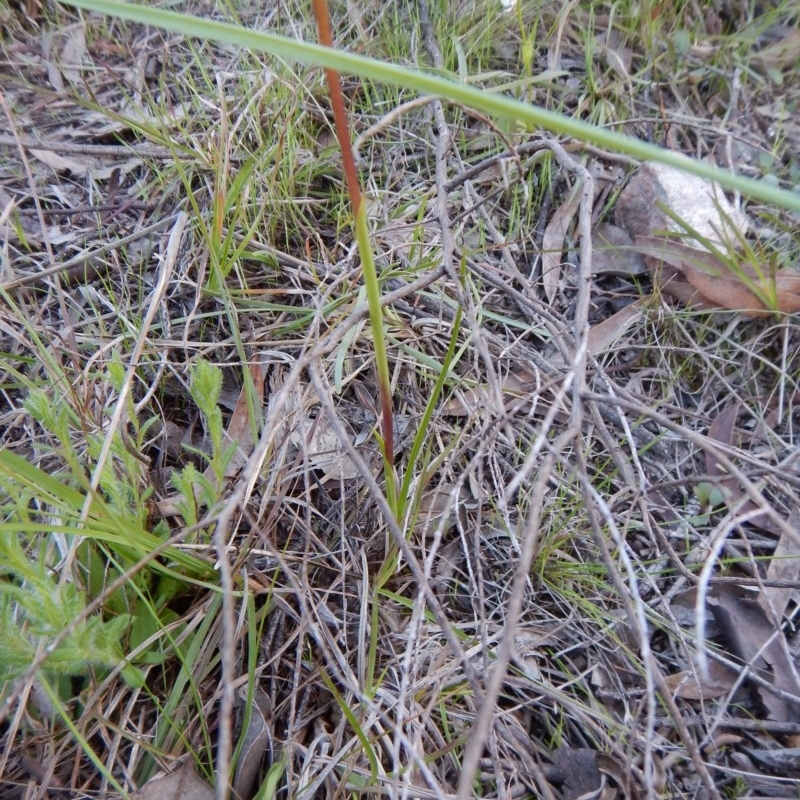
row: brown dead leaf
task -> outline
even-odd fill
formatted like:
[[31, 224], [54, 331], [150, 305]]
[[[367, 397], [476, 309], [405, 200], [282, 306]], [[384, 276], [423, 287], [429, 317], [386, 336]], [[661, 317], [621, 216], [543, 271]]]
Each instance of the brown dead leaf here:
[[[789, 535], [788, 531], [782, 531], [774, 552], [770, 559], [767, 575], [768, 582], [779, 582], [787, 584], [797, 584], [800, 578], [800, 509], [794, 508], [789, 516], [788, 525], [794, 535]], [[762, 608], [775, 625], [780, 625], [784, 614], [795, 589], [767, 586], [758, 601]]]
[[[725, 584], [716, 588], [714, 595], [709, 597], [709, 605], [729, 650], [761, 678], [783, 692], [800, 698], [800, 681], [783, 632], [770, 622], [754, 595], [738, 587]], [[759, 685], [756, 690], [770, 720], [783, 722], [800, 720], [800, 709], [797, 704]]]
[[[739, 264], [736, 272], [710, 252], [689, 246], [677, 241], [660, 239], [647, 236], [636, 236], [633, 244], [637, 251], [659, 263], [666, 263], [680, 272], [694, 289], [713, 305], [753, 316], [767, 316], [775, 311], [794, 313], [800, 310], [800, 274], [783, 269], [765, 279], [757, 275], [749, 264]], [[774, 306], [767, 306], [763, 301], [763, 297], [773, 298]]]
[[783, 38], [754, 55], [753, 62], [767, 69], [779, 69], [796, 65], [800, 60], [800, 30], [795, 29], [788, 32]]
[[[272, 706], [269, 696], [257, 685], [254, 690], [250, 707], [250, 714], [248, 727], [244, 732], [241, 750], [236, 765], [233, 784], [234, 796], [246, 800], [252, 797], [265, 759], [271, 752], [271, 730]], [[239, 691], [239, 704], [242, 708], [247, 703], [248, 691], [244, 685]]]
[[453, 484], [443, 484], [422, 493], [420, 498], [415, 527], [415, 532], [422, 538], [431, 533], [440, 525], [442, 518], [446, 516], [449, 524], [454, 520], [455, 500], [458, 495], [458, 488]]
[[600, 223], [592, 230], [592, 275], [608, 274], [624, 276], [644, 274], [647, 270], [643, 256], [632, 248], [634, 242], [625, 230], [609, 223]]
[[691, 671], [684, 671], [665, 677], [665, 682], [676, 698], [708, 701], [725, 695], [733, 688], [739, 675], [736, 671], [717, 661], [711, 660], [708, 666], [708, 676], [705, 681], [698, 673]]
[[[226, 430], [228, 441], [237, 443], [237, 448], [226, 468], [224, 477], [230, 479], [235, 477], [244, 465], [249, 457], [254, 444], [253, 432], [246, 394], [247, 388], [243, 387], [239, 395]], [[256, 413], [263, 413], [263, 408], [265, 377], [263, 364], [257, 360], [250, 364], [250, 373], [255, 389], [255, 396], [253, 400]], [[209, 464], [203, 476], [214, 483], [215, 477], [213, 469]]]
[[[644, 303], [649, 299], [645, 297], [632, 303], [596, 325], [591, 326], [588, 336], [587, 345], [589, 353], [596, 357], [600, 355], [613, 345], [626, 331], [642, 317]], [[555, 366], [562, 366], [564, 362], [564, 356], [560, 351], [552, 355], [549, 360]], [[567, 346], [565, 350], [567, 357], [571, 357], [574, 348]]]
[[582, 195], [581, 186], [576, 185], [565, 202], [557, 209], [547, 226], [544, 233], [542, 243], [542, 279], [545, 295], [548, 301], [552, 301], [558, 285], [561, 274], [562, 253], [565, 238], [571, 222], [580, 204]]
[[[737, 402], [727, 405], [714, 419], [709, 427], [708, 437], [726, 445], [732, 445], [734, 441], [733, 434], [741, 403]], [[709, 475], [717, 477], [725, 474], [714, 456], [711, 452], [706, 452], [706, 467]]]
[[625, 79], [629, 78], [633, 57], [632, 49], [624, 46], [624, 38], [620, 32], [613, 28], [604, 33], [596, 36], [595, 40], [606, 63], [619, 77]]
[[611, 316], [601, 322], [591, 326], [587, 338], [587, 347], [590, 354], [597, 357], [611, 347], [628, 329], [632, 325], [642, 317], [642, 298], [616, 312]]
[[[757, 507], [755, 503], [748, 495], [736, 479], [721, 468], [712, 452], [706, 451], [706, 468], [708, 475], [716, 479], [715, 484], [721, 491], [725, 499], [725, 504], [730, 507], [736, 506], [739, 514], [743, 515], [752, 513]], [[736, 421], [739, 413], [740, 403], [736, 402], [725, 407], [712, 422], [708, 431], [708, 437], [723, 444], [730, 446], [735, 444]], [[748, 517], [748, 522], [772, 533], [779, 534], [780, 530], [773, 522], [765, 511]]]
[[168, 775], [154, 778], [148, 781], [136, 792], [131, 795], [132, 800], [214, 800], [215, 792], [213, 788], [195, 774], [191, 760], [188, 760], [176, 771]]

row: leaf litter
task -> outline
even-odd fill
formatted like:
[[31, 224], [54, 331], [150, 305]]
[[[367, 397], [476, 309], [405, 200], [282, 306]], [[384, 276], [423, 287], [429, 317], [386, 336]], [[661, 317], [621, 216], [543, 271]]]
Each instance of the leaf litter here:
[[[615, 155], [503, 129], [444, 106], [455, 140], [443, 161], [429, 148], [431, 103], [387, 96], [378, 129], [366, 112], [359, 154], [375, 182], [368, 205], [387, 285], [400, 466], [408, 467], [414, 433], [440, 370], [446, 369], [446, 392], [434, 412], [412, 478], [404, 532], [463, 647], [454, 652], [392, 541], [368, 478], [380, 478], [370, 338], [359, 303], [359, 267], [338, 204], [336, 162], [327, 156], [324, 93], [315, 71], [271, 72], [237, 54], [130, 27], [135, 64], [88, 19], [43, 50], [20, 33], [26, 75], [3, 63], [4, 91], [12, 94], [35, 185], [21, 181], [16, 145], [4, 143], [0, 172], [3, 242], [13, 265], [0, 331], [16, 380], [4, 384], [3, 444], [56, 470], [65, 468], [30, 418], [24, 387], [53, 367], [31, 344], [30, 319], [69, 372], [80, 423], [69, 430], [81, 455], [114, 395], [101, 368], [112, 352], [125, 359], [129, 320], [145, 305], [158, 271], [158, 246], [134, 263], [126, 245], [102, 247], [146, 230], [157, 208], [192, 207], [197, 226], [181, 253], [137, 376], [137, 399], [162, 426], [143, 442], [141, 478], [153, 492], [151, 520], [213, 559], [208, 530], [184, 532], [169, 477], [203, 450], [205, 433], [184, 384], [198, 352], [225, 372], [225, 436], [239, 445], [222, 478], [221, 504], [244, 497], [226, 534], [242, 606], [237, 628], [240, 681], [254, 681], [249, 724], [233, 728], [241, 746], [233, 783], [248, 798], [278, 779], [281, 792], [308, 798], [362, 792], [368, 783], [422, 797], [454, 796], [483, 692], [496, 674], [501, 686], [472, 784], [478, 796], [616, 797], [796, 794], [797, 682], [793, 630], [798, 580], [797, 526], [797, 286], [791, 263], [792, 222], [682, 176], [676, 181], [648, 165], [603, 183], [587, 208], [579, 168], [619, 169]], [[725, 19], [695, 18], [687, 6], [685, 27], [699, 32], [663, 84], [681, 103], [661, 109], [640, 92], [644, 44], [617, 20], [573, 2], [545, 16], [533, 56], [540, 79], [521, 86], [529, 100], [581, 115], [623, 90], [633, 118], [614, 120], [626, 132], [717, 155], [741, 145], [743, 171], [757, 168], [746, 153], [774, 149], [790, 174], [796, 131], [787, 121], [785, 144], [765, 140], [762, 129], [780, 119], [770, 92], [755, 83], [739, 86], [754, 114], [720, 116], [730, 97], [692, 75], [711, 67], [706, 24], [726, 47]], [[148, 666], [152, 696], [132, 693], [119, 678], [89, 674], [79, 699], [106, 771], [139, 796], [206, 797], [218, 730], [220, 621], [203, 589], [194, 587], [170, 608], [171, 636], [203, 629], [192, 664], [176, 653]], [[12, 780], [113, 796], [64, 728], [42, 738], [35, 704], [21, 705], [8, 759]], [[252, 184], [220, 206], [215, 159], [228, 152], [236, 165], [252, 149]], [[754, 69], [784, 71], [784, 92], [794, 91], [790, 30], [752, 52]], [[708, 564], [708, 674], [697, 669], [696, 606], [700, 571]], [[181, 732], [164, 734], [158, 709], [170, 707], [170, 686], [189, 673], [195, 695], [182, 704]], [[488, 51], [498, 63], [521, 56], [519, 23], [498, 18]], [[737, 247], [730, 220], [742, 235], [791, 256], [759, 273]], [[388, 4], [366, 4], [361, 27], [337, 21], [361, 49], [391, 16]], [[225, 295], [208, 293], [207, 275], [225, 242], [232, 245]], [[459, 271], [442, 270], [443, 218], [430, 199], [442, 191]], [[103, 262], [65, 281], [62, 306], [53, 276], [74, 258]], [[459, 14], [462, 46], [487, 29], [485, 15]], [[313, 361], [325, 377], [330, 403], [324, 407], [303, 367]], [[444, 366], [457, 301], [466, 307], [454, 358]], [[111, 135], [130, 143], [130, 153], [78, 152], [81, 143], [106, 147]], [[579, 310], [583, 255], [592, 259], [588, 309]], [[355, 79], [348, 90], [354, 116], [369, 89]], [[643, 640], [623, 607], [630, 598], [646, 623]], [[58, 82], [59, 105], [45, 103], [36, 87]], [[513, 654], [501, 675], [498, 651], [509, 630]], [[308, 96], [269, 94], [294, 82], [307, 83]], [[590, 360], [583, 376], [574, 367], [582, 334]], [[532, 569], [515, 584], [515, 568], [528, 550]], [[194, 92], [213, 63], [215, 90]], [[488, 88], [509, 78], [502, 70], [479, 77]], [[152, 779], [155, 753], [172, 776]], [[151, 154], [167, 142], [177, 165]], [[98, 103], [88, 109], [79, 93], [88, 85]], [[350, 445], [367, 460], [369, 475], [350, 457]], [[71, 324], [77, 345], [72, 352], [61, 333]], [[289, 176], [277, 179], [282, 158], [291, 158]], [[664, 208], [702, 234], [698, 240]], [[65, 150], [35, 147], [44, 138]], [[34, 196], [47, 212], [42, 227]]]

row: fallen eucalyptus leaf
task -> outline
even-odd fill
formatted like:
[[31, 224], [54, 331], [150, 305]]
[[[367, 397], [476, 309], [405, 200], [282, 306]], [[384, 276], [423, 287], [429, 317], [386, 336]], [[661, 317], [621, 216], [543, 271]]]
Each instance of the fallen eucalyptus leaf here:
[[634, 248], [640, 253], [654, 260], [655, 264], [667, 264], [680, 272], [693, 289], [712, 305], [757, 317], [770, 315], [776, 311], [794, 313], [800, 310], [800, 274], [784, 269], [769, 275], [758, 275], [751, 265], [743, 263], [734, 265], [727, 264], [708, 251], [688, 246], [681, 242], [637, 235], [634, 240]]
[[131, 800], [215, 800], [215, 791], [211, 786], [196, 775], [191, 760], [187, 760], [178, 770], [168, 775], [149, 779], [138, 791], [131, 795]]
[[[800, 698], [800, 682], [783, 632], [771, 623], [754, 595], [736, 587], [725, 584], [717, 587], [714, 596], [708, 597], [712, 613], [731, 652], [759, 676], [781, 691]], [[800, 709], [797, 704], [759, 685], [756, 689], [770, 720], [782, 722], [800, 720]]]
[[[266, 757], [271, 754], [271, 727], [272, 705], [268, 695], [257, 685], [253, 692], [247, 729], [243, 733], [242, 744], [234, 773], [233, 788], [235, 795], [242, 800], [251, 799]], [[240, 707], [247, 703], [248, 693], [246, 685], [239, 690]]]
[[545, 295], [548, 301], [552, 301], [558, 285], [561, 274], [562, 253], [565, 239], [570, 224], [580, 204], [582, 196], [582, 189], [581, 185], [576, 185], [565, 202], [554, 213], [543, 234], [541, 267], [542, 271], [542, 279]]

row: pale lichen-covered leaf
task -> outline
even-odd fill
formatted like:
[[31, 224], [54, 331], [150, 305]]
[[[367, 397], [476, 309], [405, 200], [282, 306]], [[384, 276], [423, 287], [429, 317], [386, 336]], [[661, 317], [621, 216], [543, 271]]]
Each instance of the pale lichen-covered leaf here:
[[[685, 229], [672, 219], [659, 207], [659, 203], [708, 240], [719, 245], [735, 240], [746, 232], [749, 226], [747, 217], [729, 202], [719, 187], [711, 182], [665, 165], [645, 163], [620, 194], [615, 209], [615, 223], [627, 231], [631, 237], [650, 236], [665, 232], [686, 233]], [[689, 239], [689, 243], [698, 244]]]
[[61, 51], [59, 67], [62, 75], [74, 86], [81, 86], [83, 82], [82, 72], [83, 68], [83, 61], [87, 54], [85, 25], [77, 25], [68, 36]]
[[67, 156], [61, 155], [51, 150], [37, 149], [31, 149], [31, 154], [40, 161], [56, 171], [68, 172], [77, 177], [88, 175], [94, 179], [101, 181], [108, 180], [115, 171], [119, 171], [120, 178], [143, 164], [140, 158], [132, 158], [123, 162], [109, 161], [87, 156]]

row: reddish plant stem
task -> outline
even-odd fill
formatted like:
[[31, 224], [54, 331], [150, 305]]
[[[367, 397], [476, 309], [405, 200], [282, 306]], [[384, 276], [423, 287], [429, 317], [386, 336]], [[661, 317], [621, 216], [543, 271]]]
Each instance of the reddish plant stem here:
[[[351, 143], [349, 125], [338, 71], [326, 68], [325, 72], [334, 118], [334, 126], [342, 157], [344, 173], [356, 225], [362, 212], [362, 194]], [[384, 455], [388, 465], [394, 465], [393, 432], [393, 422], [391, 389], [382, 378], [378, 370], [378, 386], [380, 398]], [[312, 6], [317, 26], [319, 44], [333, 48], [333, 43], [328, 5], [326, 0], [312, 0]]]
[[[334, 119], [335, 131], [342, 155], [344, 171], [349, 194], [353, 208], [354, 218], [358, 215], [361, 204], [361, 192], [349, 135], [349, 125], [339, 75], [336, 70], [326, 68], [325, 71]], [[333, 47], [331, 28], [327, 0], [312, 0], [313, 10], [317, 26], [319, 43], [328, 47]]]

